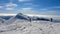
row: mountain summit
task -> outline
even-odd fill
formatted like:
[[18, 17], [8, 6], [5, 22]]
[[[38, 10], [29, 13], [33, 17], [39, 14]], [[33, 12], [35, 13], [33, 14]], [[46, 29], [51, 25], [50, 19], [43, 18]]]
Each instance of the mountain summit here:
[[20, 19], [29, 20], [29, 16], [27, 16], [21, 13], [19, 13], [14, 17]]
[[9, 24], [14, 23], [17, 19], [22, 20], [28, 20], [29, 22], [30, 18], [30, 17], [25, 15], [21, 13], [16, 14], [18, 15], [12, 17], [8, 20], [3, 23], [5, 24]]

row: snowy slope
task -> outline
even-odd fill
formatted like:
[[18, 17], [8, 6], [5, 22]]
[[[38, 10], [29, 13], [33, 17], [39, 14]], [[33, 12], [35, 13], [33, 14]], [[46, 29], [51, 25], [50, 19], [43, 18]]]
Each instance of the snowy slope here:
[[[1, 25], [0, 28], [0, 34], [60, 34], [60, 23], [55, 23], [44, 21], [34, 21], [30, 22], [28, 21], [16, 19], [18, 20], [14, 21], [16, 22], [9, 25], [5, 25], [7, 26]], [[2, 28], [2, 26], [3, 26], [3, 27]]]
[[23, 20], [29, 20], [30, 19], [29, 16], [23, 15], [22, 13], [18, 13], [17, 15], [12, 17], [8, 20], [3, 23], [3, 25], [8, 25], [14, 22], [18, 19]]
[[[27, 20], [29, 20], [29, 17], [20, 13], [10, 19], [4, 22], [3, 24], [0, 25], [0, 34], [60, 34], [60, 23], [49, 22], [49, 21], [41, 21], [41, 20], [38, 21], [38, 20], [36, 20], [34, 21], [32, 20], [31, 22]], [[22, 18], [23, 17], [23, 18]], [[22, 19], [21, 18], [22, 18]]]

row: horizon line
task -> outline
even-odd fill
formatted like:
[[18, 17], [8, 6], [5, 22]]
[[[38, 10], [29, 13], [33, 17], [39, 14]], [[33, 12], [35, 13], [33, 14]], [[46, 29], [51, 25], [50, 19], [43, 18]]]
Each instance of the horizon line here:
[[[55, 17], [60, 18], [60, 16], [56, 15], [45, 15], [33, 14], [25, 14], [23, 15], [32, 16], [43, 17]], [[18, 14], [0, 14], [0, 16], [16, 16]]]

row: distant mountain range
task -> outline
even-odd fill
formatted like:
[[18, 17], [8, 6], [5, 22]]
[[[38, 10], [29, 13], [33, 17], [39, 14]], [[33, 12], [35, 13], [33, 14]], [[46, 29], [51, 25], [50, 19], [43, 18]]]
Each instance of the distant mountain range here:
[[30, 20], [28, 19], [37, 20], [43, 20], [47, 19], [45, 20], [50, 21], [48, 19], [39, 17], [35, 16], [31, 17], [31, 16], [24, 15], [21, 13], [19, 13], [15, 16], [0, 16], [0, 18], [2, 18], [6, 20], [10, 19], [10, 18], [14, 17], [18, 19], [23, 19]]

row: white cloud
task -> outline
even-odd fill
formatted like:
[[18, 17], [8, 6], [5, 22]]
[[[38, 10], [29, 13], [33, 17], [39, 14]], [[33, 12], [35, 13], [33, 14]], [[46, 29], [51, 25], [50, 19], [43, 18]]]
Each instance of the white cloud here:
[[53, 7], [48, 7], [49, 9], [54, 8], [60, 8], [60, 6], [51, 6]]
[[9, 3], [4, 6], [0, 6], [1, 9], [6, 10], [14, 10], [14, 6], [15, 7], [19, 6], [17, 4]]
[[56, 15], [56, 12], [58, 11], [44, 11], [46, 12], [42, 12], [39, 14], [48, 15]]
[[39, 9], [42, 10], [49, 10], [45, 8], [46, 9]]
[[4, 8], [4, 6], [0, 6], [0, 8]]
[[23, 2], [29, 1], [31, 0], [20, 0], [18, 1]]
[[2, 13], [4, 14], [0, 14], [0, 16], [15, 16], [17, 14], [10, 14]]
[[32, 8], [23, 8], [22, 7], [21, 12], [28, 12], [32, 10]]
[[52, 7], [55, 8], [60, 8], [60, 6], [55, 6], [57, 7]]
[[4, 8], [7, 10], [14, 10], [14, 8]]
[[60, 8], [60, 6], [54, 6], [56, 7], [52, 7], [55, 8]]
[[17, 4], [9, 3], [5, 6], [10, 7], [14, 6], [13, 7], [19, 6]]

